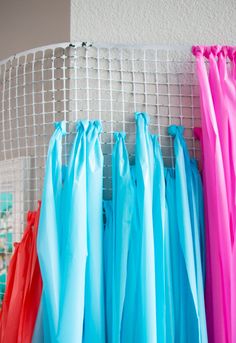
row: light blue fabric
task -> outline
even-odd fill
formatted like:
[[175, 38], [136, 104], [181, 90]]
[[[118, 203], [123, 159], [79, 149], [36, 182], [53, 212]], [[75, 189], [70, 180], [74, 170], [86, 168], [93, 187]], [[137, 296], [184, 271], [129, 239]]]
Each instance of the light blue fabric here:
[[183, 341], [207, 342], [206, 324], [204, 302], [204, 287], [201, 263], [200, 240], [200, 229], [198, 225], [197, 211], [195, 201], [195, 195], [192, 186], [192, 176], [191, 163], [186, 144], [183, 135], [184, 128], [180, 126], [169, 126], [168, 133], [174, 137], [175, 164], [176, 184], [176, 188], [177, 222], [179, 233], [180, 244], [183, 255], [187, 276], [188, 282], [184, 283], [185, 280], [184, 275], [185, 270], [181, 267], [181, 284], [185, 291], [181, 293], [183, 297], [182, 305], [185, 312], [181, 312], [180, 321], [183, 323], [188, 320], [188, 325], [181, 328], [180, 337]]
[[34, 330], [32, 339], [32, 343], [43, 343], [45, 342], [44, 339], [43, 320], [43, 313], [42, 308], [43, 306], [42, 297], [40, 303], [36, 320]]
[[108, 200], [103, 202], [105, 214], [104, 212], [105, 219], [104, 234], [104, 276], [105, 288], [104, 286], [105, 292], [105, 308], [106, 330], [106, 342], [112, 342], [112, 327], [111, 323], [112, 319], [112, 277], [113, 251], [112, 247], [113, 241], [113, 220], [112, 205], [112, 201]]
[[180, 341], [181, 324], [180, 320], [182, 307], [181, 304], [180, 269], [181, 261], [181, 250], [179, 239], [179, 235], [177, 223], [176, 194], [175, 174], [175, 170], [171, 168], [166, 168], [165, 172], [166, 188], [167, 217], [168, 223], [166, 227], [165, 243], [166, 268], [166, 293], [168, 294], [167, 299], [167, 314], [166, 318], [167, 328], [169, 325], [170, 335], [167, 334], [167, 341], [172, 342]]
[[136, 113], [136, 141], [135, 162], [137, 186], [137, 200], [141, 239], [140, 264], [140, 278], [138, 282], [139, 290], [140, 308], [137, 312], [137, 320], [138, 324], [136, 332], [135, 342], [145, 342], [156, 343], [157, 339], [157, 330], [156, 291], [155, 268], [154, 228], [153, 219], [153, 189], [154, 167], [154, 160], [153, 143], [152, 138], [148, 130], [148, 117], [146, 113]]
[[141, 246], [141, 228], [139, 222], [138, 214], [137, 195], [137, 183], [135, 170], [135, 166], [131, 166], [131, 172], [132, 182], [134, 191], [133, 212], [130, 234], [129, 255], [128, 253], [127, 273], [126, 288], [123, 314], [122, 323], [121, 342], [138, 342], [141, 337], [137, 337], [137, 332], [139, 332], [139, 323], [137, 313], [141, 310], [140, 287], [140, 268]]
[[58, 330], [57, 337], [58, 342], [62, 343], [67, 342], [82, 342], [83, 332], [84, 309], [85, 297], [85, 277], [87, 254], [87, 222], [86, 175], [86, 131], [88, 126], [88, 122], [80, 122], [77, 126], [77, 131], [71, 153], [66, 177], [64, 183], [64, 195], [63, 199], [64, 209], [62, 220], [63, 243], [61, 247], [61, 259], [60, 282], [61, 286]]
[[200, 174], [198, 170], [197, 164], [196, 160], [192, 159], [191, 161], [192, 167], [192, 194], [194, 201], [195, 205], [196, 217], [196, 223], [199, 233], [198, 237], [199, 236], [198, 240], [200, 243], [200, 247], [201, 263], [203, 279], [203, 283], [205, 286], [205, 239], [204, 218], [204, 206], [203, 195], [202, 182]]
[[113, 235], [112, 248], [113, 254], [112, 277], [112, 324], [112, 341], [113, 343], [121, 341], [122, 318], [124, 311], [124, 307], [127, 278], [127, 268], [129, 248], [131, 230], [134, 210], [134, 189], [129, 162], [129, 158], [125, 143], [125, 133], [116, 133], [115, 136], [116, 142], [113, 150], [112, 161], [112, 182], [113, 190], [112, 194], [113, 202]]
[[[194, 253], [196, 270], [197, 288], [198, 298], [199, 318], [201, 331], [201, 342], [207, 342], [206, 314], [205, 313], [204, 291], [205, 279], [205, 269], [204, 265], [205, 253], [205, 249], [203, 241], [203, 220], [204, 222], [203, 213], [203, 202], [199, 202], [199, 198], [203, 197], [202, 196], [202, 192], [201, 185], [199, 178], [200, 176], [197, 168], [197, 164], [196, 160], [192, 159], [190, 168], [191, 172], [189, 180], [189, 196], [191, 200], [190, 204], [191, 208], [192, 230], [194, 249]], [[185, 153], [188, 154], [187, 148]]]
[[63, 244], [61, 248], [61, 282], [60, 305], [60, 312], [57, 338], [60, 343], [69, 342], [105, 342], [104, 296], [103, 273], [103, 224], [102, 219], [103, 159], [99, 139], [99, 135], [101, 131], [101, 127], [99, 122], [82, 121], [77, 124], [77, 132], [71, 154], [67, 173], [64, 184], [64, 197], [63, 201], [65, 205], [62, 220]]
[[[164, 168], [160, 145], [157, 137], [149, 133], [148, 125], [149, 119], [147, 113], [136, 113], [136, 140], [135, 165], [131, 167], [125, 140], [125, 133], [116, 133], [112, 159], [112, 201], [103, 201], [103, 156], [99, 139], [101, 124], [97, 121], [80, 121], [77, 125], [77, 129], [69, 160], [68, 167], [62, 167], [61, 155], [62, 149], [62, 138], [65, 133], [65, 123], [56, 124], [56, 129], [50, 141], [47, 162], [37, 244], [40, 265], [43, 281], [42, 307], [44, 343], [106, 343], [154, 343], [158, 342], [175, 343], [207, 343], [204, 297], [205, 263], [205, 247], [202, 184], [196, 161], [190, 159], [183, 133], [183, 127], [173, 126], [169, 127], [169, 134], [174, 137], [175, 168]], [[35, 326], [35, 343], [40, 335], [40, 324]], [[103, 222], [103, 205], [104, 209], [105, 226]], [[37, 320], [40, 323], [40, 312]]]
[[[86, 158], [86, 167], [87, 187], [86, 191], [87, 199], [87, 241], [88, 255], [86, 265], [85, 298], [85, 304], [83, 342], [86, 343], [101, 343], [105, 342], [105, 307], [104, 303], [103, 252], [103, 204], [102, 200], [103, 194], [103, 156], [99, 139], [99, 136], [101, 132], [101, 125], [99, 121], [93, 121], [95, 122], [90, 122], [86, 134], [86, 141], [87, 145]], [[82, 216], [84, 212], [80, 212], [80, 216]]]
[[152, 207], [153, 217], [154, 243], [155, 249], [155, 265], [156, 287], [156, 300], [157, 322], [157, 341], [162, 342], [168, 342], [173, 335], [173, 322], [171, 312], [167, 304], [171, 305], [171, 291], [166, 287], [169, 283], [170, 274], [169, 265], [164, 261], [168, 258], [166, 248], [168, 236], [166, 238], [167, 220], [165, 190], [165, 185], [164, 164], [158, 139], [156, 136], [152, 136], [153, 143], [154, 163], [153, 190], [153, 209]]
[[65, 122], [56, 123], [56, 129], [50, 140], [46, 165], [46, 169], [44, 183], [41, 209], [37, 241], [37, 249], [43, 283], [43, 291], [42, 298], [43, 306], [44, 338], [47, 343], [56, 342], [56, 335], [59, 310], [59, 288], [60, 284], [59, 271], [59, 243], [58, 228], [60, 224], [59, 217], [62, 186], [62, 137], [66, 134], [65, 127]]

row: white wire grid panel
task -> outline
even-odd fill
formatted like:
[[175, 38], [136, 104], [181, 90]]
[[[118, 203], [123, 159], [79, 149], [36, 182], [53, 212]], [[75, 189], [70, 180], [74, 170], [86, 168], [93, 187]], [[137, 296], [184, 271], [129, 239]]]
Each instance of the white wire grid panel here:
[[[131, 163], [134, 163], [135, 124], [134, 111], [145, 111], [150, 115], [150, 131], [159, 135], [163, 155], [166, 165], [173, 165], [172, 139], [167, 135], [167, 127], [172, 124], [185, 125], [185, 135], [191, 154], [199, 160], [200, 156], [199, 144], [193, 137], [192, 128], [200, 125], [200, 116], [198, 86], [195, 73], [194, 59], [191, 54], [191, 47], [183, 48], [152, 46], [148, 47], [122, 46], [104, 46], [81, 43], [71, 45], [64, 43], [23, 52], [0, 63], [0, 201], [1, 217], [8, 221], [10, 226], [16, 225], [7, 243], [5, 236], [1, 237], [2, 228], [0, 228], [0, 255], [6, 259], [10, 244], [21, 237], [25, 223], [26, 211], [37, 208], [37, 200], [41, 198], [45, 162], [49, 139], [54, 129], [53, 125], [54, 121], [67, 120], [69, 132], [74, 132], [74, 122], [80, 119], [101, 119], [103, 127], [101, 139], [104, 156], [104, 197], [109, 198], [111, 194], [111, 155], [113, 144], [113, 132], [122, 130], [128, 134], [126, 140]], [[66, 162], [70, 145], [73, 139], [73, 134], [66, 137], [64, 155]], [[7, 273], [3, 265], [1, 273]], [[9, 173], [5, 172], [8, 163]], [[5, 189], [8, 183], [10, 189]], [[8, 208], [12, 208], [10, 215]], [[21, 222], [16, 224], [17, 219]]]

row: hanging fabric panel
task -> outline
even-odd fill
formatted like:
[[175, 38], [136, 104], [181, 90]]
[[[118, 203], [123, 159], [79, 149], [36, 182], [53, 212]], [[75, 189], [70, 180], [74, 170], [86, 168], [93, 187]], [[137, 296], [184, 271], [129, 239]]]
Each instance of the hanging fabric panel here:
[[37, 255], [36, 250], [36, 240], [38, 227], [38, 223], [40, 211], [40, 204], [37, 212], [29, 212], [27, 218], [27, 225], [23, 236], [21, 242], [15, 244], [15, 249], [9, 266], [6, 291], [3, 302], [0, 314], [0, 342], [3, 343], [11, 342], [24, 343], [30, 343], [32, 339], [40, 301], [42, 289], [42, 282]]
[[51, 138], [49, 145], [47, 158], [41, 209], [37, 242], [37, 248], [39, 260], [43, 283], [43, 289], [42, 308], [43, 314], [44, 336], [45, 341], [49, 343], [56, 341], [56, 337], [59, 311], [60, 271], [59, 257], [60, 255], [60, 238], [59, 234], [60, 222], [60, 206], [62, 187], [62, 138], [66, 133], [65, 128], [66, 122], [62, 122], [60, 123], [56, 123], [56, 128], [54, 133]]
[[235, 160], [236, 156], [234, 131], [236, 123], [235, 110], [236, 99], [235, 86], [235, 57], [234, 48], [215, 46], [209, 47], [197, 46], [193, 48], [193, 53], [196, 57], [197, 72], [200, 88], [202, 127], [202, 137], [196, 132], [201, 139], [203, 154], [203, 173], [206, 216], [206, 245], [207, 249], [206, 264], [206, 307], [209, 342], [234, 342], [236, 338], [235, 322], [236, 318], [235, 285], [236, 276], [235, 269], [235, 248], [234, 239], [236, 222], [235, 217], [236, 210], [235, 167]]

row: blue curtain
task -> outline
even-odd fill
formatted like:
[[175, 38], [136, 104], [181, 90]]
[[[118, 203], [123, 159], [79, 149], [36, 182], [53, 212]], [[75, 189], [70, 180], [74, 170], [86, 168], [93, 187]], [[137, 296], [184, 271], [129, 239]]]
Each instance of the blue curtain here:
[[158, 137], [149, 133], [149, 116], [145, 113], [136, 113], [136, 137], [135, 164], [131, 167], [124, 132], [114, 133], [115, 142], [112, 155], [112, 200], [103, 200], [103, 156], [100, 143], [101, 124], [97, 121], [82, 121], [77, 124], [77, 131], [71, 151], [68, 166], [64, 174], [61, 161], [61, 148], [64, 124], [58, 124], [49, 146], [38, 239], [38, 250], [43, 282], [43, 290], [42, 311], [45, 342], [127, 343], [186, 342], [207, 342], [204, 297], [205, 267], [205, 242], [202, 185], [196, 161], [190, 158], [183, 134], [183, 127], [171, 126], [168, 131], [173, 138], [175, 161], [175, 168], [165, 168]]

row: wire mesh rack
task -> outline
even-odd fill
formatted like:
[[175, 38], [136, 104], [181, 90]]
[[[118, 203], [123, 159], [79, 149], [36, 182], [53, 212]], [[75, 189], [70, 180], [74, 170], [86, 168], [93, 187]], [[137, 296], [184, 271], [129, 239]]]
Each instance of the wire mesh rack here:
[[0, 63], [0, 217], [0, 296], [4, 291], [7, 267], [12, 248], [12, 243], [20, 239], [25, 225], [26, 212], [36, 208], [37, 200], [41, 198], [45, 162], [49, 139], [54, 129], [53, 125], [54, 121], [66, 120], [71, 135], [65, 137], [64, 161], [66, 162], [74, 131], [74, 122], [80, 119], [101, 119], [103, 127], [101, 140], [104, 156], [104, 197], [109, 198], [111, 194], [111, 156], [113, 144], [113, 132], [118, 131], [125, 131], [127, 135], [126, 141], [131, 163], [134, 163], [135, 126], [134, 111], [146, 111], [150, 117], [150, 131], [159, 135], [165, 165], [174, 165], [172, 140], [167, 133], [167, 127], [172, 124], [185, 125], [185, 135], [190, 152], [195, 158], [200, 159], [199, 145], [193, 137], [192, 128], [200, 125], [199, 95], [194, 63], [190, 47], [104, 45], [84, 43], [69, 44], [65, 43], [39, 48], [20, 53]]

